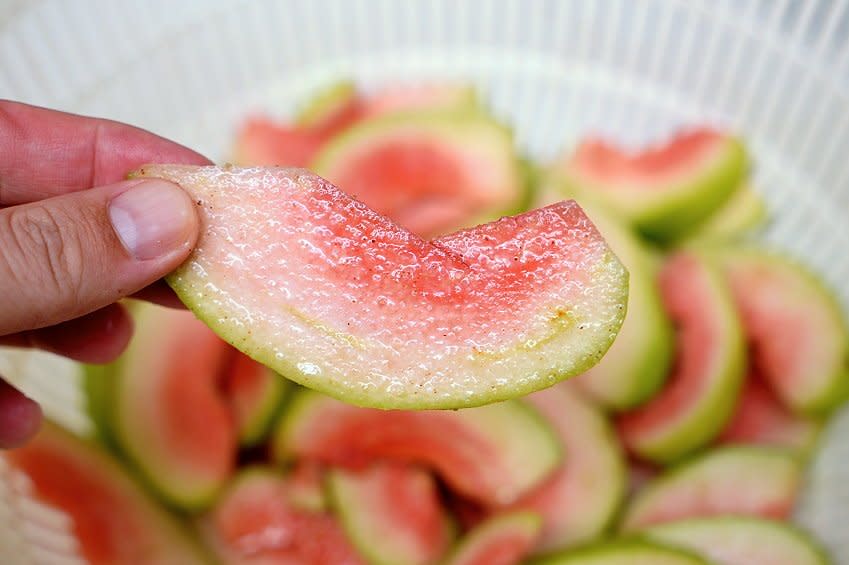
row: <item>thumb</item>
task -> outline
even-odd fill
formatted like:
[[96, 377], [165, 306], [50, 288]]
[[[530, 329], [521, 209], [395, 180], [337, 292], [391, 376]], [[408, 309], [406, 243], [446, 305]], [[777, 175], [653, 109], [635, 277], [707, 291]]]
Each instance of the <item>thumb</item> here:
[[198, 222], [192, 201], [179, 187], [166, 181], [152, 179], [127, 181], [0, 210], [0, 336], [16, 332], [48, 326], [81, 316], [110, 304], [147, 286], [177, 267], [189, 254], [197, 239]]

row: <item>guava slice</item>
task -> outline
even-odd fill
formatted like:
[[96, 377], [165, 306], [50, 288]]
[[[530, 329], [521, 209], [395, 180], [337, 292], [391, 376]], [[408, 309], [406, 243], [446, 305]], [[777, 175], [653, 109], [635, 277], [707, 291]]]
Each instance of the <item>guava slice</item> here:
[[752, 363], [784, 403], [795, 411], [808, 414], [828, 413], [849, 397], [849, 334], [839, 303], [820, 281], [802, 266], [790, 260], [751, 248], [725, 250], [721, 255], [721, 262], [733, 293], [751, 348]]
[[686, 520], [653, 527], [644, 532], [645, 536], [659, 542], [684, 548], [703, 555], [717, 565], [826, 565], [830, 562], [820, 547], [808, 534], [788, 524], [758, 518], [729, 516]]
[[[458, 109], [474, 110], [481, 108], [475, 88], [470, 85], [453, 82], [413, 84], [396, 84], [379, 88], [368, 93], [359, 93], [353, 81], [340, 81], [320, 91], [310, 99], [297, 115], [296, 124], [303, 127], [322, 127], [331, 129], [336, 133], [357, 121], [381, 115], [419, 109]], [[349, 116], [353, 118], [342, 119]]]
[[677, 238], [692, 230], [719, 209], [743, 180], [748, 168], [747, 155], [743, 144], [736, 138], [726, 133], [706, 128], [697, 128], [677, 133], [663, 145], [630, 152], [602, 139], [590, 138], [581, 143], [573, 154], [560, 163], [558, 168], [564, 179], [572, 188], [604, 202], [630, 221], [644, 233], [655, 238], [666, 240]]
[[[575, 383], [598, 403], [609, 410], [623, 411], [644, 403], [655, 394], [668, 376], [673, 351], [673, 338], [672, 327], [664, 310], [656, 283], [657, 267], [655, 257], [623, 220], [590, 199], [577, 195], [576, 200], [595, 225], [629, 273], [629, 292], [625, 320], [613, 344], [599, 363], [575, 379]], [[550, 185], [543, 188], [537, 199], [539, 203], [553, 203], [568, 195], [552, 181]]]
[[327, 513], [306, 511], [293, 506], [289, 501], [287, 480], [283, 475], [270, 469], [256, 467], [242, 470], [227, 488], [211, 510], [199, 519], [199, 528], [204, 538], [222, 562], [231, 565], [366, 565], [365, 561], [348, 541], [342, 529], [333, 516]]
[[345, 80], [334, 83], [321, 90], [308, 100], [298, 113], [295, 119], [295, 125], [304, 128], [311, 128], [331, 131], [336, 133], [361, 118], [363, 104], [354, 82]]
[[364, 105], [351, 82], [340, 82], [317, 94], [303, 109], [293, 125], [264, 116], [252, 116], [243, 122], [237, 134], [232, 158], [234, 163], [244, 166], [307, 166], [322, 147], [333, 137], [363, 118]]
[[480, 109], [480, 104], [476, 90], [468, 84], [445, 82], [445, 83], [401, 84], [384, 87], [367, 94], [364, 104], [364, 114], [369, 117], [394, 113], [416, 109], [442, 109], [474, 111]]
[[384, 408], [456, 408], [484, 404], [532, 392], [589, 368], [606, 352], [622, 322], [627, 294], [627, 273], [575, 202], [565, 202], [426, 242], [372, 211], [313, 174], [299, 169], [197, 167], [174, 165], [148, 165], [136, 172], [137, 177], [160, 177], [180, 184], [196, 201], [203, 229], [196, 251], [167, 279], [185, 304], [229, 343], [287, 378], [353, 403]]
[[359, 468], [379, 460], [413, 463], [435, 470], [452, 489], [474, 500], [493, 506], [510, 504], [539, 484], [553, 472], [560, 461], [561, 453], [558, 438], [537, 412], [519, 401], [508, 401], [481, 407], [454, 411], [390, 411], [355, 407], [312, 391], [303, 391], [291, 401], [278, 426], [273, 442], [274, 457], [277, 461], [312, 460], [328, 464]]
[[446, 561], [446, 565], [518, 565], [530, 553], [538, 538], [542, 524], [540, 517], [532, 512], [513, 511], [495, 516], [479, 524], [465, 535]]
[[113, 385], [114, 363], [98, 365], [83, 365], [83, 377], [82, 381], [86, 402], [86, 411], [93, 425], [92, 438], [111, 449], [116, 449], [118, 445], [113, 432], [113, 426], [112, 405], [114, 400]]
[[694, 235], [696, 237], [723, 240], [730, 240], [741, 237], [747, 233], [762, 225], [767, 219], [767, 206], [763, 197], [745, 181], [742, 186], [738, 187], [731, 195], [726, 202], [697, 229]]
[[307, 166], [325, 143], [329, 140], [333, 133], [324, 130], [283, 124], [264, 116], [253, 116], [244, 121], [237, 132], [235, 144], [232, 153], [232, 160], [235, 164], [243, 166], [291, 166], [300, 167]]
[[718, 441], [725, 444], [742, 444], [771, 445], [795, 450], [800, 455], [806, 455], [812, 452], [822, 427], [822, 422], [816, 419], [795, 414], [785, 407], [768, 386], [754, 371], [750, 370], [731, 420], [719, 436]]
[[360, 122], [334, 138], [318, 153], [309, 168], [374, 209], [423, 238], [430, 238], [478, 223], [478, 219], [514, 209], [525, 199], [526, 188], [521, 168], [514, 152], [512, 135], [510, 131], [482, 113], [463, 110], [418, 110], [384, 115]]
[[[67, 520], [43, 525], [43, 530], [33, 530], [29, 541], [34, 552], [40, 549], [48, 556], [64, 553], [78, 557], [93, 565], [123, 563], [139, 563], [162, 565], [177, 563], [189, 565], [208, 563], [206, 558], [174, 518], [150, 499], [139, 485], [131, 479], [118, 462], [92, 443], [80, 439], [46, 421], [36, 436], [23, 447], [0, 453], [0, 459], [10, 467], [10, 480], [19, 488], [22, 495], [63, 514]], [[50, 529], [66, 527], [74, 542], [73, 546], [56, 546], [57, 540]], [[34, 506], [28, 510], [34, 522], [47, 517]]]
[[391, 87], [380, 90], [366, 98], [358, 93], [353, 82], [343, 81], [330, 86], [313, 97], [298, 114], [294, 123], [288, 123], [263, 116], [252, 116], [239, 127], [233, 152], [233, 163], [245, 166], [308, 166], [323, 146], [336, 136], [357, 123], [377, 116], [405, 111], [428, 109], [454, 109], [467, 111], [478, 109], [476, 93], [471, 87], [457, 84], [441, 84]]
[[621, 438], [629, 450], [646, 460], [665, 463], [678, 459], [709, 443], [721, 432], [732, 415], [741, 386], [745, 365], [745, 343], [735, 307], [720, 272], [703, 255], [685, 249], [670, 257], [663, 266], [659, 276], [661, 296], [669, 316], [677, 328], [676, 351], [671, 374], [661, 392], [647, 403], [618, 417], [617, 422]]
[[432, 475], [422, 468], [398, 463], [378, 463], [362, 470], [335, 469], [330, 472], [328, 481], [330, 496], [344, 530], [353, 544], [371, 565], [426, 565], [439, 562], [449, 548], [453, 538], [453, 527], [441, 503], [436, 483]]
[[543, 518], [543, 528], [535, 552], [546, 552], [588, 542], [598, 536], [609, 526], [626, 493], [626, 473], [624, 457], [612, 426], [599, 410], [563, 382], [551, 388], [534, 393], [524, 399], [545, 417], [560, 437], [565, 455], [563, 462], [556, 472], [541, 485], [517, 502], [514, 507], [535, 512]]
[[286, 477], [287, 489], [287, 497], [292, 508], [314, 512], [320, 512], [329, 510], [329, 504], [325, 486], [327, 470], [321, 465], [312, 461], [301, 461], [295, 463], [287, 472]]
[[801, 485], [803, 465], [791, 452], [777, 448], [758, 446], [728, 446], [718, 448], [672, 468], [651, 482], [638, 493], [625, 513], [622, 524], [623, 530], [635, 530], [656, 524], [696, 517], [706, 517], [727, 514], [749, 515], [777, 519], [787, 518], [791, 512]]
[[128, 348], [116, 364], [112, 382], [113, 402], [112, 415], [114, 436], [121, 449], [155, 489], [168, 503], [181, 508], [194, 509], [207, 505], [231, 475], [235, 465], [237, 446], [236, 428], [231, 410], [220, 390], [221, 375], [230, 352], [228, 347], [205, 325], [188, 312], [148, 304], [134, 309], [136, 332]]
[[680, 549], [644, 540], [616, 540], [597, 544], [548, 556], [534, 562], [534, 565], [714, 565], [696, 554]]
[[289, 381], [247, 356], [233, 349], [232, 356], [224, 369], [223, 380], [223, 395], [233, 412], [239, 443], [244, 446], [253, 446], [259, 444], [267, 436], [277, 412], [290, 388]]

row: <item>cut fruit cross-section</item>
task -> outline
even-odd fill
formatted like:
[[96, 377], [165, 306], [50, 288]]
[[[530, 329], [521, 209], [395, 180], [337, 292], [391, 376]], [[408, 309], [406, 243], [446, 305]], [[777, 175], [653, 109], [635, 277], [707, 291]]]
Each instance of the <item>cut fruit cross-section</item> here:
[[151, 165], [138, 170], [136, 177], [160, 177], [180, 184], [197, 203], [203, 231], [194, 253], [167, 279], [185, 304], [229, 343], [286, 377], [352, 403], [385, 408], [455, 408], [480, 405], [532, 392], [589, 368], [606, 352], [622, 323], [627, 295], [627, 273], [575, 202], [562, 203], [460, 232], [437, 242], [426, 242], [362, 205], [318, 177], [301, 169], [252, 169]]

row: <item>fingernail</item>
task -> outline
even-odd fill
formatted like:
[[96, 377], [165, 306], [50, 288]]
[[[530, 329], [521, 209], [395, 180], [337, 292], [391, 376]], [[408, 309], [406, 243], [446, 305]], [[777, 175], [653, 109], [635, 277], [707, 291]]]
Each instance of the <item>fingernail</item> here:
[[132, 256], [139, 260], [148, 260], [163, 256], [177, 249], [189, 246], [196, 221], [195, 213], [188, 196], [176, 185], [163, 180], [153, 179], [140, 182], [116, 197], [109, 203], [109, 217], [115, 231], [123, 245]]

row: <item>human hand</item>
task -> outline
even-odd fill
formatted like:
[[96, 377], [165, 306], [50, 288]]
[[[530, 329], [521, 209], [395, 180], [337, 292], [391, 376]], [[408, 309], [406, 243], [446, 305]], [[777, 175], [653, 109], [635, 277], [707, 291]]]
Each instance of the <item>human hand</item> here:
[[[153, 301], [175, 305], [178, 300], [159, 279], [179, 265], [187, 256], [197, 240], [198, 220], [191, 199], [175, 185], [161, 180], [124, 180], [128, 171], [149, 162], [205, 164], [209, 161], [189, 149], [139, 129], [111, 121], [78, 116], [0, 100], [0, 345], [42, 348], [83, 362], [104, 363], [112, 360], [126, 347], [132, 332], [131, 318], [117, 300], [133, 294]], [[0, 379], [0, 449], [21, 444], [37, 430], [42, 414], [37, 404]]]

